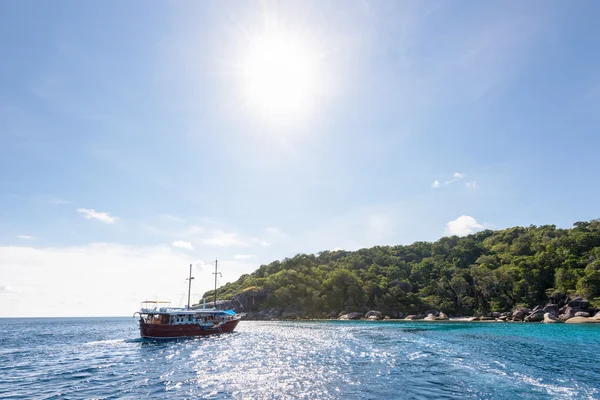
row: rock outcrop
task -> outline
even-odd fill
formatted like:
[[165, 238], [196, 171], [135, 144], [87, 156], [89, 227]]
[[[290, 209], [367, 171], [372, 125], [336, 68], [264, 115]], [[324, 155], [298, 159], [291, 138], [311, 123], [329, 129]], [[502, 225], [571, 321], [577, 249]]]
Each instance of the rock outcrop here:
[[584, 310], [589, 308], [589, 301], [586, 299], [580, 297], [576, 297], [567, 304], [571, 307], [577, 310]]
[[600, 323], [600, 319], [591, 318], [585, 317], [575, 317], [571, 318], [564, 322], [571, 324], [586, 323]]
[[590, 313], [582, 311], [579, 311], [575, 313], [574, 317], [586, 317], [586, 318], [590, 317]]
[[381, 312], [373, 310], [371, 310], [365, 314], [365, 318], [372, 320], [379, 320], [383, 318], [383, 316]]
[[564, 306], [559, 310], [559, 314], [558, 316], [561, 320], [565, 321], [569, 319], [574, 317], [576, 312], [573, 308], [568, 306]]
[[513, 313], [512, 316], [513, 320], [516, 321], [520, 321], [524, 320], [525, 316], [531, 312], [531, 310], [527, 308], [516, 308]]
[[525, 318], [524, 320], [527, 322], [540, 322], [544, 320], [544, 316], [545, 314], [543, 310], [539, 309], [539, 310], [533, 312], [526, 317]]
[[550, 304], [546, 304], [546, 305], [543, 309], [544, 312], [553, 314], [554, 316], [558, 316], [559, 314], [559, 308], [558, 304], [554, 304], [548, 303]]
[[434, 321], [438, 318], [433, 314], [431, 313], [427, 315], [424, 319], [425, 320], [430, 321]]
[[350, 312], [352, 313], [345, 314], [339, 317], [338, 320], [357, 320], [361, 319], [362, 315], [362, 313], [356, 312]]
[[362, 313], [356, 312], [352, 312], [350, 313], [344, 314], [337, 319], [341, 320], [358, 320], [362, 318]]
[[554, 314], [550, 313], [545, 313], [544, 315], [543, 322], [546, 323], [561, 323], [564, 321], [562, 321], [555, 316]]
[[493, 321], [497, 320], [495, 318], [483, 315], [479, 315], [469, 318], [469, 321]]

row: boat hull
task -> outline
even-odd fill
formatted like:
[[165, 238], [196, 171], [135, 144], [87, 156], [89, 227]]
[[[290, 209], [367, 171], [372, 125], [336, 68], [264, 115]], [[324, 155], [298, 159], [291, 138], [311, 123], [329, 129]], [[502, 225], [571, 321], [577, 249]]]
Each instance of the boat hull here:
[[228, 333], [233, 332], [239, 322], [239, 319], [225, 322], [218, 327], [208, 327], [196, 324], [180, 324], [176, 325], [164, 324], [148, 324], [141, 320], [140, 321], [140, 334], [142, 338], [151, 339], [173, 339], [189, 337], [197, 337], [223, 333]]

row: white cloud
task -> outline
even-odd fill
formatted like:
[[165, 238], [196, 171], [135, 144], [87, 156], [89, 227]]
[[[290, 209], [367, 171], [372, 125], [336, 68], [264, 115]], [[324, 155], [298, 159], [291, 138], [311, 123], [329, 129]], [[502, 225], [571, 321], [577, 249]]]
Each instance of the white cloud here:
[[463, 173], [455, 172], [452, 177], [452, 179], [445, 181], [444, 184], [445, 185], [451, 184], [459, 180], [463, 179], [466, 175]]
[[[139, 302], [146, 299], [165, 298], [177, 307], [184, 291], [183, 287], [191, 264], [203, 262], [164, 246], [128, 246], [106, 243], [95, 243], [82, 246], [39, 248], [20, 246], [0, 246], [0, 257], [2, 264], [0, 271], [0, 302], [8, 301], [2, 296], [11, 296], [11, 307], [0, 307], [0, 317], [19, 316], [87, 316], [130, 315], [139, 308]], [[197, 301], [205, 291], [211, 289], [211, 275], [207, 272], [204, 280], [198, 275], [192, 285], [192, 299]], [[43, 304], [43, 307], [31, 307], [31, 304]], [[228, 275], [232, 279], [236, 278], [231, 271]]]
[[249, 259], [257, 256], [253, 254], [241, 254], [239, 255], [234, 255], [234, 259], [245, 260], [245, 259]]
[[189, 242], [179, 240], [177, 241], [172, 242], [172, 246], [179, 248], [190, 250], [192, 250], [194, 249], [193, 245]]
[[32, 240], [36, 238], [34, 236], [26, 235], [17, 235], [18, 240], [19, 239], [26, 240]]
[[[0, 317], [69, 316], [130, 316], [139, 309], [140, 301], [148, 299], [170, 299], [172, 306], [181, 306], [187, 299], [187, 279], [190, 264], [195, 265], [191, 297], [196, 303], [206, 291], [213, 289], [214, 279], [212, 274], [215, 263], [193, 258], [182, 252], [173, 250], [167, 246], [130, 246], [111, 243], [93, 243], [81, 246], [36, 248], [27, 246], [0, 246], [0, 259], [2, 263], [0, 270], [0, 302], [5, 305], [10, 299], [11, 307], [0, 307]], [[258, 265], [256, 259], [249, 260], [219, 257], [219, 270], [224, 276], [218, 280], [218, 285], [237, 280], [241, 275], [254, 271]], [[31, 304], [43, 304], [43, 307], [31, 307]]]
[[477, 186], [476, 181], [471, 181], [473, 182], [466, 182], [465, 185], [466, 186], [473, 189], [477, 188]]
[[453, 236], [454, 235], [461, 236], [465, 236], [478, 231], [485, 229], [485, 225], [479, 224], [476, 219], [470, 216], [463, 215], [452, 221], [449, 221], [446, 225], [445, 235]]
[[119, 220], [119, 218], [117, 217], [110, 216], [108, 213], [104, 212], [98, 212], [93, 209], [78, 208], [76, 212], [82, 213], [86, 219], [96, 219], [106, 223], [112, 224]]
[[439, 182], [441, 181], [436, 180], [432, 183], [431, 187], [435, 189], [435, 188], [439, 188], [443, 186], [447, 186], [448, 185], [456, 182], [466, 177], [466, 174], [457, 172], [456, 172], [452, 174], [452, 178], [443, 182], [443, 184]]

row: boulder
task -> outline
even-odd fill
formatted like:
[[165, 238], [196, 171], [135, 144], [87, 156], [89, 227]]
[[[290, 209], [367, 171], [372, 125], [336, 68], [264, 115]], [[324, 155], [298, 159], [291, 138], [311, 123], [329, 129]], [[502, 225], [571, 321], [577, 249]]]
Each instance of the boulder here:
[[562, 320], [565, 321], [575, 316], [576, 311], [572, 308], [568, 306], [567, 306], [560, 308], [558, 317]]
[[[365, 318], [370, 319], [376, 319], [378, 320], [383, 318], [383, 316], [381, 312], [373, 310], [371, 310], [365, 314]], [[376, 318], [371, 318], [371, 317], [375, 317]]]
[[434, 321], [438, 318], [433, 314], [431, 313], [427, 315], [428, 316], [424, 318], [424, 320], [433, 321]]
[[544, 313], [542, 310], [538, 310], [540, 311], [533, 312], [525, 318], [525, 321], [528, 322], [540, 322], [544, 320]]
[[600, 312], [599, 312], [593, 317], [591, 318], [594, 319], [600, 320]]
[[591, 318], [583, 317], [575, 317], [571, 318], [564, 322], [569, 323], [575, 324], [578, 323], [600, 323], [600, 319]]
[[554, 315], [555, 314], [550, 313], [546, 313], [544, 314], [543, 323], [561, 323], [563, 322]]
[[567, 304], [571, 307], [578, 310], [583, 310], [588, 308], [589, 306], [589, 301], [586, 299], [580, 297], [576, 297]]
[[374, 315], [372, 315], [370, 316], [366, 319], [374, 321], [380, 320], [382, 319]]
[[346, 314], [339, 317], [338, 319], [341, 320], [358, 320], [362, 317], [362, 313], [356, 312], [352, 312], [347, 314]]
[[531, 312], [531, 310], [526, 308], [519, 308], [515, 309], [512, 315], [513, 316], [513, 320], [518, 321], [520, 321], [524, 319], [527, 314]]
[[575, 317], [583, 317], [587, 318], [590, 317], [590, 313], [582, 311], [579, 311], [574, 314]]
[[405, 320], [414, 320], [421, 319], [423, 318], [418, 315], [410, 315], [406, 316]]
[[546, 313], [550, 313], [556, 316], [559, 315], [559, 308], [558, 304], [554, 304], [548, 303], [543, 309], [543, 311]]
[[489, 315], [494, 318], [498, 318], [502, 316], [500, 312], [493, 312]]
[[[449, 320], [449, 318], [445, 313], [441, 312], [440, 312], [437, 318], [437, 320]], [[600, 316], [600, 313], [599, 314]]]
[[476, 316], [469, 319], [469, 321], [490, 321], [495, 320], [495, 318], [486, 316], [484, 315], [478, 315], [480, 316]]

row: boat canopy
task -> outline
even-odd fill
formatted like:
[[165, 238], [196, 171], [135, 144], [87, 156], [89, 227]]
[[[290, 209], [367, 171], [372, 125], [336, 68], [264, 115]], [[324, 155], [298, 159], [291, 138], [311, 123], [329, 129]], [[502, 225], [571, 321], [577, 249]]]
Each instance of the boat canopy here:
[[224, 315], [235, 316], [237, 315], [234, 311], [230, 310], [205, 309], [198, 309], [176, 308], [165, 307], [160, 309], [152, 308], [154, 309], [143, 308], [138, 312], [141, 314], [170, 315], [209, 315], [222, 316]]

